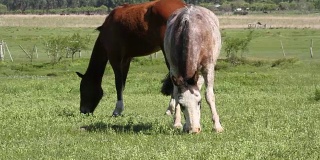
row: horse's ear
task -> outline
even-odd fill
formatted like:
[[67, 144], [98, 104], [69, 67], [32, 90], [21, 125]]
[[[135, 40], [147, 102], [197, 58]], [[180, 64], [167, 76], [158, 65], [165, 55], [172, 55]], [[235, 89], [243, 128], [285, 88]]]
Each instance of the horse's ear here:
[[174, 77], [176, 76], [171, 76], [171, 79], [174, 85], [179, 86], [181, 86], [183, 83], [181, 79]]
[[192, 78], [188, 79], [187, 82], [189, 85], [196, 85], [199, 78], [199, 75], [196, 71]]
[[84, 75], [78, 72], [75, 73], [81, 78], [85, 77], [84, 76]]

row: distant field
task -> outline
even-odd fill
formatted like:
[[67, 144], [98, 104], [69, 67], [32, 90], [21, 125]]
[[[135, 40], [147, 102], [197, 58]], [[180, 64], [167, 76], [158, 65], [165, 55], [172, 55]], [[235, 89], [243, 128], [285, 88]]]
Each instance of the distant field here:
[[[100, 26], [104, 21], [107, 15], [93, 15], [89, 16], [83, 15], [63, 15], [65, 16], [57, 15], [0, 15], [0, 26], [21, 27], [64, 27], [79, 28], [77, 27], [94, 28]], [[249, 23], [253, 23], [260, 22], [263, 24], [267, 24], [268, 27], [279, 28], [320, 28], [320, 15], [287, 15], [250, 15], [242, 16], [226, 15], [218, 16], [222, 28], [247, 28]]]
[[249, 23], [255, 23], [259, 22], [267, 25], [267, 28], [309, 28], [320, 29], [320, 16], [318, 15], [292, 15], [288, 16], [284, 15], [249, 15], [245, 16], [218, 16], [220, 21], [221, 27], [222, 28], [247, 28]]

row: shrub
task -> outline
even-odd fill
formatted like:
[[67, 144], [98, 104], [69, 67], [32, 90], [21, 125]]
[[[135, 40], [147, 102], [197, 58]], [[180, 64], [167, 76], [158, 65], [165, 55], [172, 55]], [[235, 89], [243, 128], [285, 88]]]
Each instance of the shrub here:
[[272, 67], [273, 67], [289, 64], [293, 64], [297, 62], [298, 61], [300, 60], [297, 58], [282, 58], [280, 59], [279, 59], [273, 62], [271, 66]]
[[51, 63], [55, 64], [59, 62], [65, 54], [66, 59], [67, 58], [69, 58], [71, 54], [72, 61], [74, 58], [75, 53], [80, 52], [81, 52], [82, 49], [87, 49], [88, 47], [88, 41], [90, 41], [90, 37], [89, 36], [85, 36], [83, 37], [78, 33], [76, 33], [71, 36], [68, 36], [62, 37], [63, 36], [51, 37], [47, 39], [49, 40], [45, 41], [45, 44], [48, 56], [51, 58]]
[[78, 33], [76, 33], [71, 36], [72, 37], [67, 37], [68, 40], [66, 48], [67, 50], [66, 56], [68, 59], [70, 53], [71, 55], [72, 61], [73, 61], [75, 53], [77, 52], [81, 52], [81, 50], [88, 49], [88, 45], [87, 45], [90, 40], [90, 37], [88, 35], [83, 37]]
[[64, 37], [58, 36], [56, 37], [51, 37], [46, 41], [45, 42], [46, 50], [49, 57], [50, 59], [51, 57], [51, 63], [54, 64], [58, 63], [62, 58], [61, 52], [66, 48], [66, 44], [68, 40], [67, 41], [67, 37]]
[[[226, 56], [229, 61], [233, 64], [237, 64], [239, 61], [240, 59], [240, 63], [243, 59], [242, 58], [242, 53], [246, 51], [248, 51], [248, 46], [251, 40], [252, 40], [253, 32], [255, 31], [251, 30], [250, 31], [244, 38], [234, 37], [227, 37], [224, 42], [224, 47], [225, 45], [224, 51], [225, 51], [227, 55]], [[240, 56], [237, 54], [241, 51]]]

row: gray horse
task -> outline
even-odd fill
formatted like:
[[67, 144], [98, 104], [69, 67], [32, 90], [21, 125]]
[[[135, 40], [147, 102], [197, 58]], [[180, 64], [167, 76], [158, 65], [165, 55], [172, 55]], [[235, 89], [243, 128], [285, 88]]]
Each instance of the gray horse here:
[[174, 121], [174, 127], [182, 127], [180, 114], [181, 110], [184, 114], [186, 122], [182, 129], [185, 131], [191, 133], [198, 133], [201, 131], [200, 120], [201, 96], [200, 92], [203, 82], [205, 82], [206, 88], [206, 100], [212, 112], [212, 119], [214, 123], [214, 127], [217, 132], [221, 132], [223, 131], [215, 105], [215, 97], [213, 89], [214, 81], [214, 68], [221, 49], [221, 37], [219, 29], [219, 22], [214, 13], [202, 7], [190, 5], [174, 12], [169, 19], [167, 23], [167, 29], [165, 34], [164, 47], [167, 60], [170, 66], [170, 77], [174, 85], [172, 96], [167, 113], [171, 114], [175, 112]]

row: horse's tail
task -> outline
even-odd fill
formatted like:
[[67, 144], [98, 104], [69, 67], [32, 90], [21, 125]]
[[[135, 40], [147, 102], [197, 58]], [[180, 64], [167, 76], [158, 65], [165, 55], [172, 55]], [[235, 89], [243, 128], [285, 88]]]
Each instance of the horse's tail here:
[[163, 84], [161, 89], [161, 93], [164, 95], [168, 96], [172, 94], [173, 92], [173, 84], [170, 77], [170, 73], [168, 73], [165, 78], [161, 81]]

